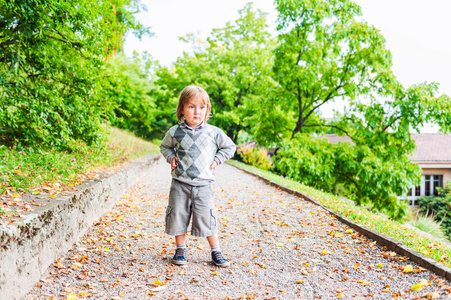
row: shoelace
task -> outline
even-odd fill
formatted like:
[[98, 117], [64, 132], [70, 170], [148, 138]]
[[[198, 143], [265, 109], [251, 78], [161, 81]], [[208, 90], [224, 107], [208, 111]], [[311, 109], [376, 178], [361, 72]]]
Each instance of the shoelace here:
[[216, 260], [220, 261], [221, 260], [225, 260], [224, 256], [223, 256], [222, 252], [213, 252], [213, 256], [214, 255]]
[[184, 256], [185, 250], [185, 248], [177, 248], [176, 251], [176, 256]]

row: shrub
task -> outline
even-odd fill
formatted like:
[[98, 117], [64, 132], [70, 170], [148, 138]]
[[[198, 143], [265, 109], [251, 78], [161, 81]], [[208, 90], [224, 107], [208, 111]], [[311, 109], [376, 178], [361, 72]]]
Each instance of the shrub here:
[[436, 197], [426, 197], [426, 196], [418, 198], [418, 203], [420, 207], [420, 213], [426, 214], [429, 210], [435, 217], [435, 221], [440, 222], [444, 233], [451, 240], [451, 182], [448, 183], [446, 188], [437, 188], [440, 196]]
[[[359, 205], [366, 205], [373, 210], [384, 213], [396, 220], [401, 220], [405, 218], [409, 210], [408, 206], [404, 201], [397, 199], [396, 194], [402, 194], [403, 188], [409, 185], [409, 179], [416, 175], [420, 171], [416, 166], [401, 158], [396, 162], [386, 157], [378, 155], [373, 148], [363, 145], [357, 146], [350, 143], [341, 142], [334, 144], [325, 139], [320, 139], [307, 136], [300, 136], [284, 144], [273, 158], [275, 166], [282, 175], [303, 183], [309, 186], [329, 192], [342, 191], [344, 196], [353, 200]], [[401, 170], [395, 166], [402, 162], [406, 170]]]
[[269, 156], [267, 150], [263, 148], [254, 147], [254, 148], [246, 144], [238, 146], [237, 153], [242, 157], [244, 162], [253, 166], [266, 170], [273, 169], [273, 162]]

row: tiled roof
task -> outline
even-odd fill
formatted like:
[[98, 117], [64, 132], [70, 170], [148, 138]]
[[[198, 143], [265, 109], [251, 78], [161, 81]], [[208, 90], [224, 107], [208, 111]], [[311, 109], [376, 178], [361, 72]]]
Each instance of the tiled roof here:
[[416, 134], [412, 133], [412, 138], [415, 142], [417, 147], [411, 158], [413, 162], [420, 163], [451, 163], [451, 134], [435, 133], [428, 133]]
[[[411, 157], [412, 161], [419, 163], [451, 163], [451, 134], [435, 133], [423, 133], [419, 134], [415, 133], [411, 133], [412, 139], [415, 141], [417, 148]], [[346, 136], [342, 137], [334, 134], [328, 134], [320, 138], [327, 138], [331, 143], [344, 142], [349, 142], [352, 140]]]

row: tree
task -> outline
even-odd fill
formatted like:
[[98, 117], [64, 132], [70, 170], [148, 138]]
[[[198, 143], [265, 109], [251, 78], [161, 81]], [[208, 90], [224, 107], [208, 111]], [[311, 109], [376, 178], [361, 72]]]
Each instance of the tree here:
[[240, 17], [235, 24], [227, 23], [224, 28], [215, 29], [205, 43], [199, 44], [193, 35], [189, 35], [183, 39], [194, 44], [195, 50], [192, 55], [185, 53], [183, 57], [179, 58], [171, 70], [160, 70], [157, 74], [159, 78], [155, 86], [165, 86], [170, 93], [169, 98], [173, 99], [177, 97], [179, 92], [187, 85], [194, 84], [201, 86], [207, 90], [212, 102], [212, 116], [211, 123], [224, 129], [229, 137], [236, 142], [239, 134], [243, 130], [253, 133], [253, 126], [249, 125], [261, 121], [249, 116], [261, 113], [262, 108], [261, 104], [265, 101], [266, 91], [275, 85], [270, 75], [273, 42], [268, 32], [264, 13], [252, 11], [252, 7], [249, 3], [245, 8], [240, 11]]
[[[276, 49], [274, 71], [286, 109], [295, 113], [295, 117], [288, 116], [291, 127], [291, 141], [286, 141], [276, 156], [276, 165], [283, 174], [332, 192], [339, 190], [358, 204], [365, 204], [372, 209], [384, 212], [396, 219], [401, 219], [406, 215], [407, 207], [395, 197], [404, 194], [410, 186], [419, 184], [421, 170], [408, 159], [416, 147], [410, 135], [410, 130], [418, 130], [428, 122], [439, 124], [444, 132], [451, 130], [451, 100], [447, 95], [437, 96], [437, 84], [422, 83], [405, 89], [396, 79], [391, 71], [391, 54], [385, 47], [385, 42], [378, 30], [362, 21], [355, 21], [360, 14], [360, 7], [348, 0], [336, 0], [332, 1], [312, 0], [285, 1], [277, 0], [279, 14], [279, 45]], [[322, 119], [319, 110], [323, 105], [335, 99], [345, 99], [348, 103], [348, 110], [331, 121]], [[313, 138], [314, 134], [320, 135], [332, 127], [338, 134], [350, 136], [352, 143], [332, 145], [321, 139]]]
[[286, 109], [297, 113], [292, 120], [292, 138], [299, 132], [324, 131], [323, 127], [332, 126], [320, 117], [319, 111], [322, 106], [337, 99], [345, 99], [351, 102], [361, 95], [369, 95], [380, 92], [380, 89], [397, 84], [391, 70], [391, 54], [385, 47], [385, 40], [376, 28], [355, 19], [361, 14], [359, 6], [349, 0], [298, 0], [294, 1], [282, 0], [276, 0], [277, 8], [279, 12], [278, 22], [279, 42], [275, 51], [274, 78], [280, 84], [283, 103]]
[[64, 149], [71, 148], [78, 139], [88, 144], [97, 144], [102, 138], [102, 124], [107, 116], [112, 113], [114, 106], [114, 99], [106, 98], [102, 90], [104, 65], [105, 60], [121, 47], [123, 35], [129, 30], [136, 30], [141, 34], [147, 31], [133, 17], [139, 8], [129, 9], [130, 0], [92, 1], [80, 1], [36, 0], [26, 1], [12, 0], [0, 2], [0, 140], [1, 144], [40, 145]]
[[150, 96], [153, 86], [152, 75], [151, 73], [154, 67], [154, 63], [151, 56], [145, 52], [140, 58], [136, 53], [132, 58], [127, 58], [123, 53], [119, 53], [107, 62], [104, 74], [106, 79], [103, 87], [108, 98], [115, 99], [116, 105], [114, 110], [115, 114], [110, 119], [112, 125], [129, 130], [142, 137], [149, 139], [153, 137], [152, 121], [155, 113], [155, 108], [154, 99]]

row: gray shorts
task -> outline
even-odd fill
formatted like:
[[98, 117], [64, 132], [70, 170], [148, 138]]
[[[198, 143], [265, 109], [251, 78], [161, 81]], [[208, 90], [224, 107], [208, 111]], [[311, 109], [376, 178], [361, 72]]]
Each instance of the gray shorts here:
[[204, 186], [192, 186], [174, 179], [172, 181], [169, 197], [169, 202], [166, 211], [166, 227], [165, 232], [170, 235], [176, 236], [186, 234], [189, 226], [192, 214], [192, 225], [191, 232], [192, 236], [207, 237], [217, 233], [217, 216], [214, 204], [214, 197], [211, 183]]

